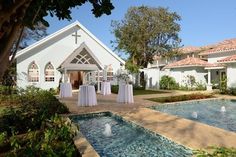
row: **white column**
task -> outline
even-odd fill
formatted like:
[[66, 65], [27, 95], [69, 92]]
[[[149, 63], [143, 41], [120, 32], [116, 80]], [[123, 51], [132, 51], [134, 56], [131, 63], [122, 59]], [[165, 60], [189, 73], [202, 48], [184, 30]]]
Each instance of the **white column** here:
[[207, 91], [211, 91], [212, 90], [211, 77], [211, 72], [209, 68], [208, 71], [208, 80], [207, 87]]
[[65, 67], [64, 69], [64, 73], [63, 78], [64, 78], [63, 83], [66, 83], [67, 81], [67, 73], [66, 75], [67, 71]]
[[70, 73], [68, 73], [68, 83], [70, 83]]
[[91, 72], [90, 71], [87, 73], [88, 77], [87, 83], [90, 84], [91, 82], [90, 81], [91, 77], [90, 76]]
[[97, 80], [98, 78], [97, 83], [97, 93], [100, 93], [100, 73], [98, 69], [97, 73], [98, 71], [98, 75]]
[[83, 84], [87, 84], [87, 72], [83, 72]]

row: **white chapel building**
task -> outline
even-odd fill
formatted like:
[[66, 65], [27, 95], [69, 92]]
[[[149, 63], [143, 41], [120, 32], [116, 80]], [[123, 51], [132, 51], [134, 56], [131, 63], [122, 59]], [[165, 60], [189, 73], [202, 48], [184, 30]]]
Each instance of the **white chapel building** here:
[[97, 84], [99, 90], [100, 82], [107, 79], [112, 85], [117, 83], [114, 77], [115, 74], [119, 73], [124, 66], [125, 62], [117, 55], [106, 46], [80, 23], [77, 21], [48, 36], [26, 48], [20, 51], [16, 54], [17, 68], [17, 86], [24, 88], [27, 86], [32, 85], [44, 89], [57, 88], [60, 82], [71, 82], [73, 89], [78, 89], [80, 84], [88, 84], [90, 83]]

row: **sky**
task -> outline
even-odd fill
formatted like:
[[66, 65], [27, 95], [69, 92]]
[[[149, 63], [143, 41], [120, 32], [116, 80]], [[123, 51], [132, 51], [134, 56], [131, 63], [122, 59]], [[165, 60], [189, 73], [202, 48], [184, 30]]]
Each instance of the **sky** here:
[[139, 6], [143, 5], [153, 7], [167, 7], [170, 11], [175, 12], [180, 15], [182, 19], [179, 23], [181, 27], [179, 35], [182, 40], [182, 45], [187, 46], [201, 46], [215, 43], [227, 39], [236, 38], [236, 0], [111, 0], [115, 8], [110, 16], [104, 15], [98, 18], [95, 18], [91, 11], [92, 5], [88, 3], [72, 10], [72, 20], [70, 21], [64, 20], [60, 21], [55, 17], [46, 17], [46, 20], [49, 22], [50, 26], [48, 29], [48, 33], [50, 34], [56, 31], [77, 20], [83, 25], [99, 39], [106, 45], [113, 50], [115, 50], [111, 43], [115, 38], [111, 31], [112, 30], [111, 25], [111, 20], [122, 20], [129, 7], [134, 6]]

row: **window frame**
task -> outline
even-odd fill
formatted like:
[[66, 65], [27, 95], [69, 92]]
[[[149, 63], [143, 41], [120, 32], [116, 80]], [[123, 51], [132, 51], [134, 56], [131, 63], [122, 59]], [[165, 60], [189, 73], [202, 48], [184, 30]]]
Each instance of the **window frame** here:
[[[49, 62], [45, 65], [44, 72], [44, 81], [47, 82], [54, 82], [55, 80], [55, 69], [52, 63], [50, 62]], [[49, 66], [53, 67], [51, 68], [53, 69], [50, 68], [49, 70], [48, 67]], [[53, 74], [50, 74], [51, 73]]]
[[[39, 73], [40, 71], [39, 66], [34, 62], [36, 61], [34, 61], [30, 63], [28, 67], [28, 72], [27, 70], [28, 74], [27, 72], [28, 78], [28, 82], [35, 83], [39, 82], [40, 78], [38, 77], [40, 76]], [[34, 65], [36, 66], [36, 69], [31, 67]], [[35, 73], [34, 71], [37, 70], [35, 75], [31, 75]]]

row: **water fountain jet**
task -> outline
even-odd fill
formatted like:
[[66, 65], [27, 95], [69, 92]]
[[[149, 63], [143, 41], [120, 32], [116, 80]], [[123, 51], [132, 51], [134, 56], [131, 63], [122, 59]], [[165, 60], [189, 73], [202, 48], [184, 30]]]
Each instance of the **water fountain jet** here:
[[225, 106], [222, 106], [221, 108], [221, 112], [226, 112], [226, 110]]
[[112, 135], [111, 126], [111, 125], [107, 123], [106, 122], [105, 127], [103, 134], [108, 137]]
[[199, 118], [198, 117], [198, 113], [194, 111], [193, 113], [192, 111], [192, 117], [195, 119]]

